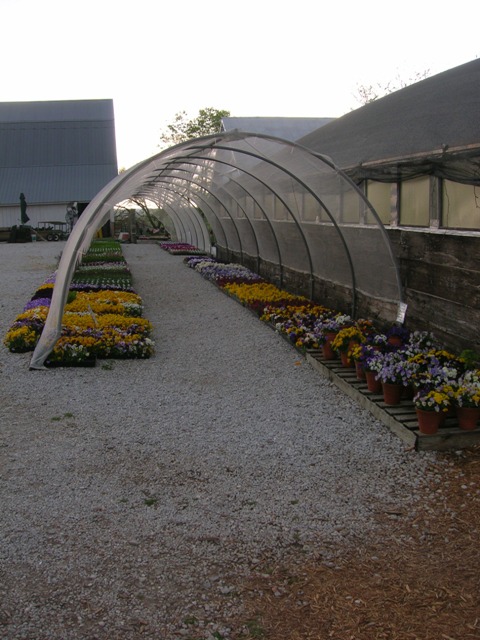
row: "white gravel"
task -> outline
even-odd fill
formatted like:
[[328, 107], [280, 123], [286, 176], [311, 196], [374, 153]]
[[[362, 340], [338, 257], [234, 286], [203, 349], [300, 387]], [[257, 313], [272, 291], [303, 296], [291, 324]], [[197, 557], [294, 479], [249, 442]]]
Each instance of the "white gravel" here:
[[[330, 563], [343, 548], [375, 536], [375, 515], [388, 509], [403, 509], [413, 514], [432, 454], [413, 453], [383, 426], [310, 367], [281, 337], [202, 277], [155, 245], [125, 245], [125, 256], [133, 271], [136, 290], [144, 298], [145, 314], [155, 326], [156, 355], [148, 361], [99, 361], [94, 369], [71, 368], [29, 371], [30, 354], [10, 354], [2, 344], [0, 351], [1, 398], [0, 415], [0, 637], [6, 639], [123, 639], [234, 638], [241, 631], [233, 620], [241, 610], [241, 582], [258, 564], [297, 554]], [[65, 243], [1, 244], [0, 249], [1, 337], [54, 266]]]

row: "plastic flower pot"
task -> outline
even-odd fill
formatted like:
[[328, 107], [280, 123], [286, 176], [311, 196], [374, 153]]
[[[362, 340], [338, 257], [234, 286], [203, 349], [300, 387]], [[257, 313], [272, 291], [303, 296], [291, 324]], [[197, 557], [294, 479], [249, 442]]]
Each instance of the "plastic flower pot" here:
[[331, 346], [331, 344], [335, 337], [336, 333], [327, 333], [325, 336], [325, 341], [322, 347], [323, 352], [323, 356], [325, 360], [333, 360], [337, 357]]
[[395, 405], [399, 404], [401, 400], [404, 387], [400, 384], [382, 382], [382, 390], [385, 404], [390, 405]]
[[467, 430], [474, 430], [477, 426], [480, 419], [480, 407], [462, 407], [456, 406], [455, 409], [458, 425], [460, 429]]
[[353, 362], [348, 356], [347, 352], [341, 351], [340, 353], [340, 357], [342, 365], [345, 368], [353, 368]]
[[366, 376], [362, 363], [358, 361], [355, 361], [355, 365], [356, 375], [357, 379], [361, 380], [365, 380]]
[[376, 379], [376, 372], [370, 371], [365, 371], [365, 374], [367, 385], [368, 390], [373, 393], [381, 393], [382, 389], [382, 385], [380, 381]]
[[420, 432], [425, 435], [433, 435], [437, 432], [439, 428], [442, 423], [443, 417], [443, 412], [431, 411], [424, 410], [417, 408], [416, 409], [417, 418]]

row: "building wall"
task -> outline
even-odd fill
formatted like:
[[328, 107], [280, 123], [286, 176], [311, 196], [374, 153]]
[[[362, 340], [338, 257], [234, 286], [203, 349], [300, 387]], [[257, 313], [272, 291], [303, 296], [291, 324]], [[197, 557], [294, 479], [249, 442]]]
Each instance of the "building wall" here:
[[362, 185], [364, 192], [375, 209], [384, 225], [395, 227], [399, 226], [406, 227], [438, 229], [467, 230], [473, 233], [480, 233], [480, 187], [472, 185], [458, 183], [429, 176], [424, 176], [404, 181], [400, 183], [384, 183], [369, 181]]
[[[28, 225], [34, 227], [38, 226], [38, 223], [42, 221], [52, 221], [65, 222], [65, 219], [67, 203], [64, 204], [52, 203], [43, 205], [28, 205], [27, 210], [27, 214], [29, 218]], [[9, 227], [21, 224], [20, 215], [20, 206], [7, 206], [5, 207], [0, 207], [0, 227]]]
[[433, 233], [421, 230], [415, 231], [398, 228], [387, 230], [400, 266], [401, 278], [405, 299], [408, 305], [406, 325], [413, 328], [432, 331], [445, 344], [456, 352], [471, 348], [480, 353], [480, 267], [478, 259], [480, 252], [480, 235]]
[[40, 101], [28, 102], [0, 102], [0, 228], [20, 225], [19, 193], [24, 192], [28, 205], [27, 214], [29, 218], [28, 225], [35, 227], [42, 221], [65, 222], [68, 202], [76, 202], [84, 208], [103, 187], [118, 175], [115, 138], [115, 127], [113, 101], [109, 99], [93, 100]]

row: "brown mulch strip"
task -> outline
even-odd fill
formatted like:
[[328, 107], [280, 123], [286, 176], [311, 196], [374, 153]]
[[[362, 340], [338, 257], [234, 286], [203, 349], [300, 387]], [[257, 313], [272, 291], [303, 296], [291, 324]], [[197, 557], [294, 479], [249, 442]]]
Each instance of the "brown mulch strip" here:
[[287, 561], [281, 566], [260, 568], [243, 593], [248, 612], [239, 637], [269, 640], [426, 640], [480, 640], [480, 446], [470, 450], [443, 454], [443, 464], [438, 466], [444, 482], [431, 488], [432, 499], [424, 506], [415, 505], [415, 518], [406, 514], [389, 512], [379, 515], [384, 533], [381, 541], [377, 535], [370, 545], [360, 547], [332, 563]]

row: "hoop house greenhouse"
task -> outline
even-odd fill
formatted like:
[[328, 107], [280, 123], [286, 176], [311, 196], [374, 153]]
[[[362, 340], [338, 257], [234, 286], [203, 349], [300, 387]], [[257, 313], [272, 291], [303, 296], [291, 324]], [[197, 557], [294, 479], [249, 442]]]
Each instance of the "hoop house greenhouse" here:
[[60, 335], [62, 315], [73, 273], [96, 232], [109, 218], [111, 209], [118, 203], [135, 196], [153, 201], [170, 216], [177, 239], [210, 252], [214, 241], [217, 255], [221, 260], [242, 262], [280, 287], [298, 291], [313, 300], [325, 302], [342, 297], [347, 312], [354, 316], [368, 312], [391, 322], [404, 314], [398, 269], [386, 232], [376, 213], [360, 190], [330, 159], [289, 141], [255, 133], [231, 132], [192, 140], [170, 148], [138, 164], [113, 180], [97, 194], [80, 218], [66, 244], [59, 266], [51, 306], [43, 332], [32, 357], [31, 368], [40, 368]]

